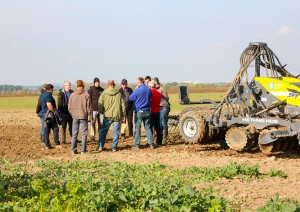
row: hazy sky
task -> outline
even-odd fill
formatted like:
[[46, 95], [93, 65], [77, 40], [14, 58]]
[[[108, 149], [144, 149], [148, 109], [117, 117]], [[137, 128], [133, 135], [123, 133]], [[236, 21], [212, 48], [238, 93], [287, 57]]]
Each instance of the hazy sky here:
[[227, 1], [187, 0], [183, 1], [171, 0], [155, 0], [85, 1], [81, 0], [57, 1], [30, 1], [0, 0], [0, 84], [27, 85], [40, 85], [44, 83], [58, 83], [68, 80], [75, 82], [78, 78], [91, 83], [94, 77], [99, 77], [101, 81], [105, 82], [110, 79], [116, 79], [118, 83], [124, 78], [131, 82], [135, 82], [136, 77], [149, 75], [158, 77], [162, 82], [184, 81], [217, 82], [231, 81], [239, 69], [239, 59], [242, 52], [250, 42], [266, 42], [279, 58], [282, 64], [288, 64], [287, 68], [291, 73], [300, 74], [300, 0], [259, 0]]

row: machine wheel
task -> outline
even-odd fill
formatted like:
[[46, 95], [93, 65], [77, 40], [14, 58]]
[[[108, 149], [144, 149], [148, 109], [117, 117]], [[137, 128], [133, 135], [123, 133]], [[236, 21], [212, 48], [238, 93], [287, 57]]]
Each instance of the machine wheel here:
[[190, 111], [196, 111], [198, 107], [192, 107], [190, 106], [185, 108], [180, 112], [179, 117], [180, 119], [182, 115]]
[[263, 129], [259, 135], [259, 146], [260, 150], [264, 153], [270, 153], [272, 151], [274, 143], [271, 143], [264, 145], [260, 143], [261, 137], [262, 137], [268, 134], [269, 132], [269, 130], [265, 129], [264, 130]]
[[226, 141], [226, 142], [230, 148], [235, 150], [239, 151], [243, 150], [247, 143], [247, 137], [246, 133], [242, 127], [231, 127], [227, 132], [225, 137]]
[[207, 131], [206, 122], [204, 118], [200, 115], [197, 115], [194, 111], [190, 111], [185, 113], [180, 117], [179, 122], [179, 127], [180, 133], [183, 139], [188, 142], [190, 143], [194, 143], [201, 142], [203, 141], [206, 135]]

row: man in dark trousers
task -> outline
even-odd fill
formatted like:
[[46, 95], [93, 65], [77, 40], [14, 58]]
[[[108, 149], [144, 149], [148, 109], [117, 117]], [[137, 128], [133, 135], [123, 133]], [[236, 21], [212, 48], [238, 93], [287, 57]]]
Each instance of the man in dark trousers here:
[[153, 80], [151, 80], [148, 84], [148, 85], [152, 92], [152, 97], [150, 100], [150, 104], [151, 110], [150, 108], [151, 114], [151, 119], [150, 117], [151, 123], [151, 128], [153, 131], [153, 127], [156, 133], [156, 142], [158, 146], [162, 145], [162, 134], [160, 120], [160, 103], [162, 98], [162, 94], [156, 88], [156, 82]]
[[[129, 97], [133, 92], [133, 90], [129, 87], [126, 79], [122, 79], [121, 83], [121, 87], [119, 90], [125, 103], [126, 113], [126, 119], [128, 127], [129, 137], [132, 137], [133, 135], [133, 111], [134, 105], [133, 101], [131, 101], [130, 102]], [[122, 132], [121, 130], [121, 139], [125, 139], [125, 132]]]
[[45, 92], [42, 94], [41, 99], [41, 111], [43, 119], [42, 121], [43, 121], [44, 132], [43, 146], [47, 147], [46, 148], [46, 149], [51, 148], [49, 137], [50, 130], [52, 127], [54, 135], [54, 140], [57, 147], [61, 146], [60, 145], [59, 136], [58, 135], [59, 131], [58, 126], [56, 119], [57, 118], [53, 118], [52, 121], [49, 126], [46, 124], [44, 119], [46, 116], [48, 112], [48, 111], [54, 114], [55, 117], [56, 113], [56, 104], [55, 100], [52, 95], [54, 88], [55, 87], [51, 84], [47, 84], [45, 88]]
[[72, 124], [73, 120], [72, 117], [69, 112], [68, 107], [69, 99], [71, 94], [75, 92], [71, 89], [71, 85], [70, 81], [65, 81], [64, 84], [64, 88], [62, 89], [60, 89], [58, 96], [58, 109], [61, 113], [63, 118], [62, 125], [61, 136], [61, 140], [62, 144], [65, 144], [66, 142], [66, 128], [68, 124], [69, 126], [69, 133], [72, 138]]
[[91, 125], [92, 129], [90, 135], [90, 140], [93, 141], [95, 140], [96, 124], [97, 121], [98, 125], [99, 140], [100, 142], [101, 127], [102, 129], [103, 119], [103, 114], [102, 114], [99, 112], [98, 103], [100, 96], [104, 90], [100, 85], [100, 81], [98, 77], [94, 78], [94, 86], [91, 86], [88, 91], [89, 96], [90, 94], [90, 99], [92, 107], [93, 114], [92, 115], [92, 121]]

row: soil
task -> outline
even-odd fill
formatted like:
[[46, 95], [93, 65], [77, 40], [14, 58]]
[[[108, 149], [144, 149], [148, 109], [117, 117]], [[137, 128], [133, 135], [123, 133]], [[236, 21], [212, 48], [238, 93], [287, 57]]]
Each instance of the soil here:
[[[193, 144], [185, 144], [185, 142], [179, 139], [175, 139], [169, 140], [168, 145], [155, 148], [154, 150], [149, 148], [146, 141], [142, 141], [145, 137], [145, 132], [142, 133], [141, 144], [142, 148], [139, 150], [133, 150], [129, 149], [133, 146], [133, 138], [127, 138], [119, 141], [119, 151], [115, 152], [111, 152], [112, 130], [109, 131], [104, 152], [96, 152], [97, 143], [88, 141], [87, 148], [90, 154], [84, 155], [71, 155], [70, 146], [71, 137], [67, 135], [67, 144], [62, 145], [62, 148], [44, 149], [41, 147], [39, 136], [41, 127], [40, 120], [36, 115], [33, 110], [7, 110], [1, 109], [0, 114], [0, 158], [8, 158], [11, 162], [26, 161], [30, 161], [42, 158], [47, 159], [52, 159], [65, 160], [73, 158], [81, 158], [85, 160], [100, 159], [126, 162], [131, 163], [147, 163], [157, 161], [167, 165], [171, 165], [177, 168], [182, 168], [191, 166], [204, 167], [209, 167], [224, 166], [231, 162], [244, 163], [251, 165], [259, 164], [261, 172], [266, 173], [272, 168], [283, 171], [289, 176], [285, 179], [276, 177], [252, 180], [248, 182], [238, 179], [229, 180], [223, 179], [208, 183], [200, 183], [194, 186], [200, 187], [203, 186], [213, 186], [217, 194], [227, 199], [240, 202], [242, 210], [248, 209], [253, 210], [260, 206], [264, 205], [267, 201], [277, 193], [282, 197], [292, 198], [300, 200], [300, 193], [297, 189], [300, 185], [300, 171], [299, 167], [300, 163], [300, 158], [299, 151], [281, 152], [274, 154], [267, 154], [261, 153], [259, 149], [248, 152], [238, 152], [228, 149], [221, 148], [219, 144], [209, 144], [205, 145]], [[55, 145], [53, 139], [53, 133], [51, 133], [50, 138], [53, 147]], [[81, 133], [77, 139], [81, 141]], [[78, 146], [78, 151], [80, 151], [80, 142]]]

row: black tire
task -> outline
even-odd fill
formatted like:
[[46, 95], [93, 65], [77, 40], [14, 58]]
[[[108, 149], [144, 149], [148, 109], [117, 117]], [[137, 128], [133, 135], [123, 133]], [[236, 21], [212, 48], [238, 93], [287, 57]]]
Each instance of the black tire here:
[[193, 107], [191, 106], [189, 106], [185, 108], [180, 112], [179, 117], [180, 119], [182, 115], [190, 111], [195, 111], [199, 108], [197, 106]]
[[182, 115], [179, 120], [179, 130], [182, 137], [186, 142], [193, 143], [198, 143], [204, 142], [207, 131], [206, 122], [204, 118], [196, 112], [194, 111], [189, 111]]

